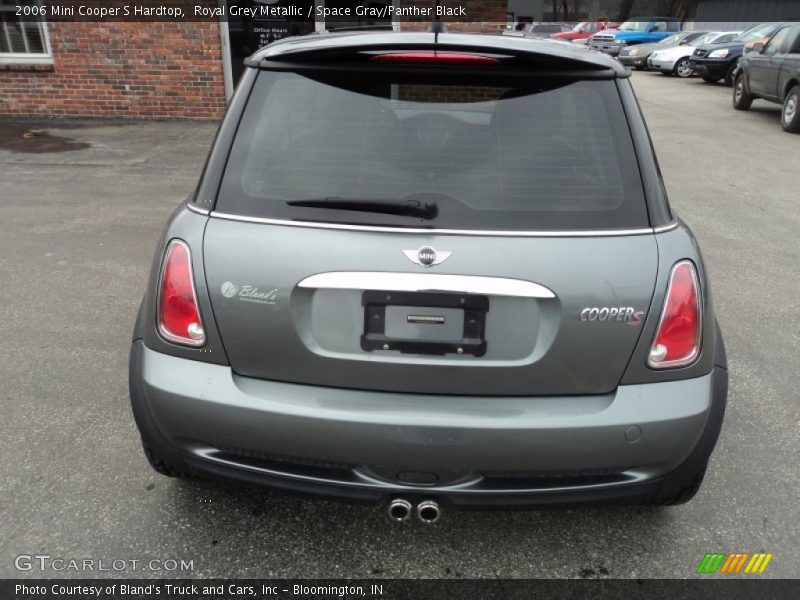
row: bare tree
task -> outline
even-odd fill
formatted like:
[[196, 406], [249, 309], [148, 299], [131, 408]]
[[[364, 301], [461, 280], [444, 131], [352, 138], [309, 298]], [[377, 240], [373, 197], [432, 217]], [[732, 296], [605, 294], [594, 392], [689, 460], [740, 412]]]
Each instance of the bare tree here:
[[575, 21], [579, 20], [579, 15], [581, 14], [582, 4], [582, 0], [573, 0], [572, 6], [573, 6], [571, 14], [571, 20]]
[[635, 0], [621, 0], [619, 9], [619, 13], [618, 20], [621, 22], [626, 21], [631, 15], [631, 13]]
[[636, 16], [641, 13], [637, 12], [634, 15], [634, 10], [642, 10], [650, 14], [655, 14], [665, 16], [674, 16], [683, 19], [690, 18], [695, 14], [698, 2], [695, 0], [660, 0], [647, 2], [645, 6], [635, 0], [620, 0], [619, 7], [619, 20], [623, 21]]
[[552, 0], [552, 19], [555, 21], [566, 21], [577, 20], [583, 6], [583, 0]]

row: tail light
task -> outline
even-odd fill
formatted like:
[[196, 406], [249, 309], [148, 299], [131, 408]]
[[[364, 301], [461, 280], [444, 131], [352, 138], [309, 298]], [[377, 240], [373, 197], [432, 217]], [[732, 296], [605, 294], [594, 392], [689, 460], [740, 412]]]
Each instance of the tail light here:
[[174, 240], [167, 247], [162, 268], [158, 302], [158, 329], [161, 336], [167, 340], [180, 344], [198, 347], [205, 344], [206, 338], [195, 291], [189, 246], [184, 241]]
[[496, 58], [486, 56], [471, 54], [440, 52], [433, 51], [431, 52], [401, 52], [378, 54], [371, 58], [372, 62], [405, 64], [432, 65], [488, 66], [500, 64], [500, 60]]
[[693, 362], [699, 355], [701, 347], [702, 325], [701, 298], [698, 277], [693, 263], [689, 261], [681, 261], [674, 266], [670, 275], [664, 306], [654, 340], [649, 353], [648, 361], [649, 367], [658, 369], [687, 366]]

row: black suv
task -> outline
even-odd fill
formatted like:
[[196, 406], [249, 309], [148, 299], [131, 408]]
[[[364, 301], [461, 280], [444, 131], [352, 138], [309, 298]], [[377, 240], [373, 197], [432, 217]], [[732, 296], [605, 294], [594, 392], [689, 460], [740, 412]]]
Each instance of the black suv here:
[[745, 52], [755, 44], [759, 42], [766, 42], [777, 30], [780, 25], [779, 23], [763, 23], [744, 32], [731, 42], [722, 44], [711, 44], [697, 47], [692, 56], [695, 71], [706, 83], [716, 83], [722, 79], [727, 87], [732, 85], [740, 59]]
[[800, 133], [800, 24], [787, 23], [782, 25], [766, 44], [757, 43], [743, 58], [735, 79], [733, 105], [738, 110], [748, 110], [754, 100], [759, 98], [783, 104], [781, 123], [784, 130], [793, 133]]

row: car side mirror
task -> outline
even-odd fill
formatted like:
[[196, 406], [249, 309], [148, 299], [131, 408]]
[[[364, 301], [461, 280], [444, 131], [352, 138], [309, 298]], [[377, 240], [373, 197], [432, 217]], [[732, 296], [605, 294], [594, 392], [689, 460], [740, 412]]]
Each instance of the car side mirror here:
[[754, 44], [753, 45], [750, 51], [758, 54], [763, 53], [764, 47], [765, 49], [765, 44], [760, 42]]

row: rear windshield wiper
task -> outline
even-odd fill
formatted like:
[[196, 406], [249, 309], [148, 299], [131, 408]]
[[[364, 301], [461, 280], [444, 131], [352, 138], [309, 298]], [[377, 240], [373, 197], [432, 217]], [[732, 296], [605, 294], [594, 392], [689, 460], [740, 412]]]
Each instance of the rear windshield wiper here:
[[434, 219], [438, 214], [438, 206], [434, 203], [422, 203], [416, 200], [398, 200], [394, 201], [388, 200], [368, 200], [337, 197], [326, 197], [328, 198], [295, 200], [286, 202], [290, 206], [366, 212], [415, 217], [425, 219]]

